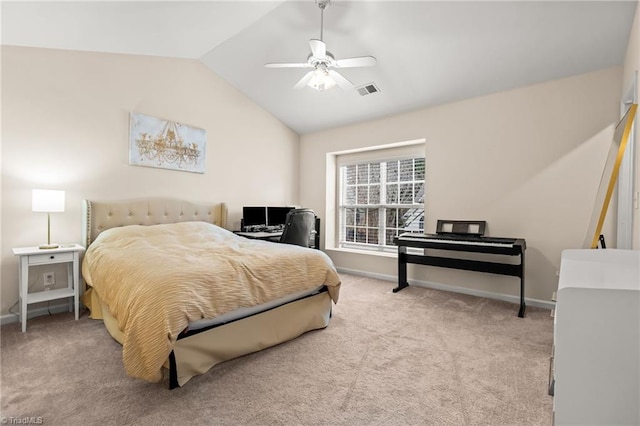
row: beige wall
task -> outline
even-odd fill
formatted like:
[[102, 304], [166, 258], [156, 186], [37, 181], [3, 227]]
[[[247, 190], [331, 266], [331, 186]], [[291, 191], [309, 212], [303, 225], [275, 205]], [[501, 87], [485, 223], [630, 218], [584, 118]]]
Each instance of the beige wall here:
[[[0, 296], [3, 315], [17, 300], [17, 259], [11, 252], [12, 247], [39, 245], [46, 240], [46, 214], [31, 212], [31, 190], [35, 188], [61, 189], [66, 191], [66, 212], [52, 215], [52, 240], [59, 242], [80, 242], [82, 198], [99, 199], [133, 198], [144, 196], [173, 196], [195, 201], [225, 201], [230, 209], [230, 229], [239, 227], [241, 205], [251, 203], [298, 204], [298, 135], [213, 73], [198, 61], [139, 56], [10, 47], [3, 46], [2, 51], [2, 116], [1, 273]], [[132, 166], [128, 165], [128, 131], [130, 110], [207, 129], [206, 172], [199, 174]], [[56, 276], [64, 277], [64, 270]]]
[[[547, 301], [556, 284], [561, 249], [581, 246], [606, 153], [618, 114], [622, 83], [639, 65], [638, 39], [638, 9], [624, 67], [602, 71], [303, 136], [299, 148], [296, 134], [196, 61], [149, 57], [7, 47], [2, 47], [2, 128], [0, 220], [1, 224], [0, 300], [3, 314], [17, 301], [17, 261], [10, 248], [40, 244], [46, 235], [46, 217], [30, 211], [30, 194], [33, 187], [67, 190], [67, 212], [52, 215], [53, 239], [61, 243], [80, 240], [80, 201], [84, 198], [107, 199], [152, 195], [179, 196], [196, 201], [226, 201], [230, 208], [230, 228], [239, 226], [240, 208], [245, 203], [297, 203], [313, 208], [327, 221], [326, 186], [326, 154], [335, 151], [425, 138], [427, 142], [427, 231], [432, 231], [438, 218], [487, 219], [490, 235], [527, 238], [527, 297]], [[206, 171], [204, 175], [129, 166], [127, 160], [129, 111], [136, 111], [206, 128], [208, 136]], [[514, 278], [410, 265], [410, 279], [508, 295], [518, 295]], [[338, 267], [396, 278], [396, 259], [329, 250]], [[640, 149], [636, 151], [636, 168], [640, 171]], [[640, 221], [636, 209], [635, 236]]]
[[[634, 74], [640, 70], [640, 4], [637, 4], [636, 11], [626, 53], [623, 71], [623, 78], [622, 82], [626, 86], [633, 80]], [[635, 197], [640, 198], [640, 131], [637, 124], [640, 120], [637, 116], [635, 122], [635, 132], [634, 136], [635, 150], [635, 178], [634, 189]], [[633, 249], [640, 250], [640, 207], [638, 207], [640, 200], [637, 200], [633, 212]], [[636, 98], [640, 101], [640, 80], [637, 86]], [[627, 86], [622, 88], [627, 91]]]
[[[424, 138], [426, 142], [427, 178], [426, 185], [426, 232], [434, 232], [436, 219], [474, 219], [488, 221], [488, 235], [525, 238], [527, 242], [526, 261], [526, 297], [548, 301], [556, 287], [561, 251], [566, 248], [580, 248], [584, 240], [607, 153], [619, 114], [622, 69], [617, 67], [596, 72], [408, 113], [301, 136], [301, 203], [323, 213], [325, 222], [331, 217], [325, 198], [325, 156], [330, 152]], [[410, 265], [409, 279], [454, 286], [474, 292], [489, 292], [510, 295], [519, 295], [517, 280], [511, 277]], [[395, 257], [357, 254], [327, 248], [337, 267], [395, 278], [397, 272]]]

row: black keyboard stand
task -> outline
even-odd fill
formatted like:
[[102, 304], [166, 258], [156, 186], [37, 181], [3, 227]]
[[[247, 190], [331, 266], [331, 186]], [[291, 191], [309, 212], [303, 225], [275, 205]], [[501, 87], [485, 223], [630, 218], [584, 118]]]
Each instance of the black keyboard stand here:
[[[407, 279], [407, 267], [408, 263], [488, 273], [518, 277], [520, 281], [520, 305], [517, 317], [524, 318], [526, 307], [524, 299], [525, 287], [525, 256], [526, 242], [522, 239], [513, 239], [512, 247], [499, 247], [475, 245], [453, 244], [428, 242], [418, 238], [405, 238], [401, 236], [395, 238], [394, 242], [398, 247], [398, 286], [393, 289], [395, 293], [409, 286]], [[520, 264], [481, 261], [430, 255], [426, 250], [424, 255], [407, 253], [407, 247], [443, 250], [497, 254], [516, 256], [520, 257]]]

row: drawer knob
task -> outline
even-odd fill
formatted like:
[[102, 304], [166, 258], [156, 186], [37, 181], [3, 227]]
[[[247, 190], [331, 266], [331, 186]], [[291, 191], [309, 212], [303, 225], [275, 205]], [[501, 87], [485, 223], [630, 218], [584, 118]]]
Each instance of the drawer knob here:
[[52, 255], [51, 254], [50, 259], [55, 259], [55, 257], [56, 256]]

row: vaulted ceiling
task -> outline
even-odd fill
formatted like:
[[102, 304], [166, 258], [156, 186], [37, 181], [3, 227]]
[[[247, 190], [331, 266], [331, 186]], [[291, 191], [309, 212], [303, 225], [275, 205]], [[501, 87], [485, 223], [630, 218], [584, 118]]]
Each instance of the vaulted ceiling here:
[[314, 0], [260, 1], [235, 1], [186, 2], [147, 1], [111, 2], [89, 1], [2, 2], [2, 44], [197, 59], [298, 133], [302, 134], [424, 107], [432, 106], [623, 64], [637, 0], [612, 1], [416, 1], [332, 0], [324, 11], [322, 39], [336, 59], [371, 55], [378, 60], [374, 67], [339, 69], [340, 73], [357, 86], [373, 83], [380, 91], [363, 96], [356, 89], [342, 90], [337, 87], [321, 92], [308, 88], [293, 90], [293, 86], [309, 70], [297, 68], [272, 69], [263, 67], [268, 62], [305, 62], [310, 52], [309, 39], [320, 39], [321, 12]]

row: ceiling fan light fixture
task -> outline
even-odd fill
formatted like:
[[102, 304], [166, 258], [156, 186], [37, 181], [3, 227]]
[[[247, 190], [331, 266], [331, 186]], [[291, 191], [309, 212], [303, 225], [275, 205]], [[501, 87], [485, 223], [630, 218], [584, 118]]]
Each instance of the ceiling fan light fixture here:
[[307, 61], [303, 63], [267, 63], [264, 67], [271, 68], [314, 68], [305, 74], [293, 87], [295, 89], [301, 89], [307, 86], [319, 91], [325, 91], [337, 85], [341, 90], [349, 90], [354, 88], [354, 84], [334, 69], [335, 68], [367, 67], [376, 65], [376, 59], [371, 56], [356, 57], [340, 59], [336, 59], [331, 53], [326, 50], [326, 45], [323, 39], [323, 14], [324, 10], [331, 0], [315, 0], [317, 5], [321, 9], [320, 38], [309, 40], [311, 54], [307, 57]]
[[327, 90], [335, 86], [336, 82], [330, 77], [327, 71], [319, 68], [313, 72], [313, 75], [306, 85], [318, 91], [322, 91]]

